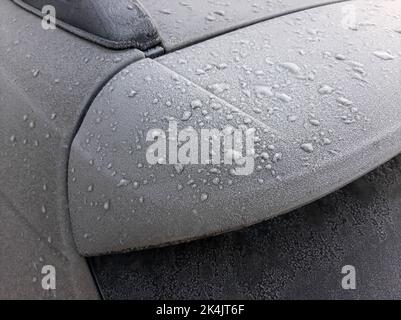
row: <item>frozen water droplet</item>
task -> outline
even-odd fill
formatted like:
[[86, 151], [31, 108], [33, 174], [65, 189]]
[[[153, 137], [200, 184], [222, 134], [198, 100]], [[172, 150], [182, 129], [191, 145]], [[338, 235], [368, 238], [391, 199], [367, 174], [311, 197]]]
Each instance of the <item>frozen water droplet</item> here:
[[338, 102], [343, 105], [345, 106], [349, 106], [352, 105], [352, 101], [349, 100], [344, 97], [339, 97], [338, 99], [337, 97], [337, 102]]
[[330, 145], [331, 144], [331, 140], [330, 139], [325, 137], [324, 139], [323, 137], [323, 144], [326, 145]]
[[194, 109], [201, 108], [202, 106], [202, 102], [198, 99], [194, 100], [191, 103], [191, 107]]
[[211, 15], [208, 15], [208, 17], [207, 15], [205, 19], [209, 21], [215, 21], [216, 19], [217, 18]]
[[252, 123], [252, 119], [248, 117], [245, 117], [244, 120], [244, 124], [248, 124]]
[[103, 208], [104, 206], [104, 210], [107, 210], [105, 211], [109, 210], [110, 206], [110, 201], [108, 200], [104, 203]]
[[212, 93], [216, 94], [220, 94], [224, 92], [225, 91], [229, 90], [230, 86], [228, 84], [224, 83], [218, 83], [208, 86], [208, 89], [212, 91]]
[[133, 90], [131, 90], [128, 95], [128, 97], [132, 98], [136, 96], [137, 95], [137, 91]]
[[124, 187], [129, 185], [130, 184], [130, 180], [125, 179], [121, 179], [117, 185], [117, 187]]
[[335, 57], [336, 59], [341, 61], [346, 60], [346, 57], [342, 54], [337, 54]]
[[282, 101], [287, 103], [291, 101], [292, 99], [291, 97], [286, 94], [282, 93], [278, 93], [277, 95], [276, 93], [277, 98]]
[[273, 93], [270, 87], [266, 86], [255, 86], [256, 97], [257, 96], [259, 98], [268, 97], [272, 97], [273, 95]]
[[379, 58], [383, 60], [393, 60], [395, 57], [388, 52], [386, 51], [376, 51], [372, 53], [374, 54], [374, 55]]
[[301, 149], [306, 152], [308, 153], [312, 153], [314, 150], [313, 145], [310, 143], [305, 143], [301, 145]]
[[282, 159], [282, 153], [277, 153], [275, 154], [274, 155], [272, 160], [275, 164], [276, 163]]
[[169, 15], [172, 14], [172, 11], [168, 9], [160, 9], [159, 12], [163, 14]]
[[281, 63], [280, 66], [285, 69], [292, 73], [297, 75], [301, 72], [301, 68], [296, 64], [291, 62], [284, 62], [286, 63]]
[[38, 76], [40, 72], [40, 70], [38, 69], [33, 69], [32, 72], [33, 77], [36, 77], [34, 78], [38, 77]]
[[221, 10], [215, 10], [214, 12], [216, 15], [223, 16], [225, 15], [225, 11]]
[[321, 94], [331, 94], [334, 90], [331, 86], [327, 85], [323, 85], [319, 88], [318, 92]]

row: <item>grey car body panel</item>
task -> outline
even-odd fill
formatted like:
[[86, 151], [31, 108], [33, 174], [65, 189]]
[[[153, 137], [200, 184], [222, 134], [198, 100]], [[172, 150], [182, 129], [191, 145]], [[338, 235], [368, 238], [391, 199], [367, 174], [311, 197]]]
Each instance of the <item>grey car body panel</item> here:
[[[104, 299], [319, 299], [401, 299], [401, 214], [401, 155], [397, 157], [369, 174], [342, 189], [298, 210], [243, 230], [207, 239], [165, 248], [91, 258], [92, 267]], [[354, 265], [356, 272], [356, 290], [344, 290], [341, 285], [342, 270], [345, 265]]]
[[140, 0], [142, 4], [150, 14], [156, 26], [162, 40], [164, 46], [167, 51], [172, 51], [209, 38], [246, 26], [282, 15], [288, 14], [295, 11], [299, 11], [318, 6], [336, 2], [336, 0], [275, 0], [271, 1], [261, 0], [255, 0], [251, 1], [247, 0], [214, 1], [206, 0], [188, 0], [184, 1], [176, 0]]
[[[71, 232], [67, 194], [67, 173], [69, 150], [73, 137], [92, 98], [109, 78], [125, 66], [144, 56], [138, 50], [110, 51], [74, 36], [60, 29], [47, 31], [42, 29], [40, 19], [8, 1], [0, 1], [0, 171], [0, 285], [0, 298], [38, 299], [45, 298], [97, 298], [98, 294], [85, 260], [77, 253]], [[44, 291], [40, 281], [43, 276], [41, 272], [44, 265], [53, 265], [56, 269], [56, 290]]]
[[[69, 187], [71, 218], [74, 235], [79, 252], [85, 256], [139, 249], [186, 241], [243, 227], [283, 213], [310, 202], [341, 187], [395, 156], [401, 149], [399, 137], [401, 133], [400, 92], [401, 45], [399, 29], [400, 6], [393, 6], [394, 2], [356, 1], [352, 3], [359, 19], [350, 27], [343, 23], [343, 4], [336, 4], [293, 14], [245, 28], [162, 57], [155, 61], [146, 59], [129, 66], [113, 78], [94, 101], [73, 143], [70, 160]], [[180, 121], [179, 127], [223, 128], [228, 125], [254, 127], [260, 140], [256, 145], [256, 170], [249, 176], [233, 177], [226, 166], [187, 166], [177, 173], [172, 165], [148, 165], [145, 158], [147, 143], [145, 139], [148, 130], [156, 128], [167, 131], [167, 119], [181, 119], [185, 112], [187, 121]], [[192, 109], [190, 103], [196, 99], [203, 102], [202, 108]], [[270, 160], [260, 158], [262, 151], [270, 154]], [[219, 183], [212, 183], [217, 175]], [[138, 91], [130, 97], [131, 90]]]
[[44, 16], [42, 9], [45, 5], [50, 5], [54, 7], [56, 11], [56, 22], [58, 26], [79, 36], [109, 48], [118, 49], [136, 48], [142, 50], [147, 50], [159, 45], [161, 41], [150, 17], [136, 0], [120, 0], [116, 1], [104, 0], [76, 0], [72, 1], [60, 0], [12, 0], [17, 4], [37, 15]]
[[11, 0], [39, 16], [43, 16], [41, 9], [46, 5], [51, 5], [55, 7], [57, 15], [57, 22], [59, 26], [86, 39], [107, 47], [117, 49], [123, 49], [132, 47], [144, 50], [150, 49], [163, 43], [165, 50], [171, 51], [245, 26], [290, 13], [345, 0], [276, 0], [272, 1], [258, 0], [254, 1], [242, 0], [223, 2], [215, 2], [207, 0], [189, 0], [184, 2], [177, 0], [120, 0], [116, 1], [104, 0], [80, 0], [76, 1], [56, 0]]

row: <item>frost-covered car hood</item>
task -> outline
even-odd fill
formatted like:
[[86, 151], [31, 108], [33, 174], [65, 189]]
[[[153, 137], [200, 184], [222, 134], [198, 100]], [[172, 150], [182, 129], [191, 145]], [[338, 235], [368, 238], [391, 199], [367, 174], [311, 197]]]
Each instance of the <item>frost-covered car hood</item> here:
[[338, 0], [275, 0], [271, 1], [259, 0], [247, 1], [249, 0], [225, 1], [195, 0], [186, 1], [174, 0], [141, 0], [142, 5], [148, 11], [156, 25], [164, 46], [168, 52], [169, 51], [183, 47], [242, 27], [296, 11], [304, 10], [313, 7], [338, 2]]
[[[322, 197], [366, 173], [399, 153], [401, 149], [399, 137], [401, 129], [400, 55], [399, 6], [394, 7], [392, 2], [381, 3], [358, 1], [353, 3], [358, 13], [359, 24], [350, 27], [342, 23], [344, 5], [336, 4], [292, 14], [248, 27], [161, 57], [155, 60], [146, 59], [133, 64], [115, 76], [94, 101], [73, 144], [70, 162], [69, 188], [72, 223], [77, 244], [81, 254], [89, 255], [143, 248], [190, 240], [240, 228], [283, 213]], [[171, 165], [150, 165], [145, 154], [149, 146], [145, 134], [156, 127], [168, 131], [168, 119], [178, 120], [180, 129], [189, 126], [197, 130], [203, 128], [247, 127], [254, 130], [258, 138], [255, 148], [255, 170], [248, 176], [233, 176], [229, 168], [218, 165], [199, 166], [189, 165], [179, 169]]]

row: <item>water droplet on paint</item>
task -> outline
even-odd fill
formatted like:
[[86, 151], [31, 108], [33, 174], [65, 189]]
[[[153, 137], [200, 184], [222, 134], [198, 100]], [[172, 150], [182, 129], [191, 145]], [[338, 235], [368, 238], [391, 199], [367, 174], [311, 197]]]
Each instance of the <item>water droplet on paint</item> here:
[[313, 145], [310, 143], [305, 143], [301, 145], [301, 149], [306, 152], [308, 153], [312, 153], [314, 150]]

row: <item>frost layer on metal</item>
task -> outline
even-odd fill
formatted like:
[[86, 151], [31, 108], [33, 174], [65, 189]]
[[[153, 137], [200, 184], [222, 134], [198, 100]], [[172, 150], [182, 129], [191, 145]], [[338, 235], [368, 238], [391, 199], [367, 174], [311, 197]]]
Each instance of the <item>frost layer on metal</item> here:
[[[137, 59], [141, 59], [143, 55], [139, 50], [111, 51], [76, 37], [60, 29], [50, 31], [44, 30], [36, 17], [8, 1], [0, 1], [0, 182], [0, 272], [1, 276], [0, 299], [80, 299], [97, 298], [98, 294], [86, 262], [76, 251], [71, 232], [67, 194], [67, 171], [70, 146], [91, 98], [95, 95], [109, 77]], [[54, 266], [57, 271], [57, 290], [43, 290], [41, 283], [42, 275], [41, 270], [44, 265]]]
[[146, 8], [155, 23], [158, 27], [157, 29], [167, 51], [175, 50], [203, 40], [211, 38], [242, 27], [296, 11], [304, 10], [313, 7], [337, 2], [340, 0], [272, 0], [268, 1], [264, 0], [230, 0], [226, 1], [192, 0], [183, 1], [177, 0], [141, 0], [142, 5]]
[[[133, 64], [115, 76], [94, 101], [73, 144], [70, 160], [69, 189], [72, 226], [79, 251], [86, 256], [166, 245], [212, 235], [244, 227], [289, 211], [330, 193], [382, 164], [401, 151], [401, 90], [401, 43], [400, 24], [401, 6], [393, 2], [355, 1], [353, 5], [358, 17], [355, 21], [344, 20], [343, 4], [332, 5], [290, 15], [249, 27], [165, 56], [154, 61], [147, 59]], [[255, 166], [251, 175], [233, 176], [232, 167], [224, 165], [193, 165], [177, 166], [165, 164], [150, 165], [145, 156], [150, 144], [146, 140], [148, 131], [156, 128], [167, 131], [170, 120], [176, 120], [180, 129], [191, 127], [197, 130], [204, 128], [252, 128], [255, 132]]]

